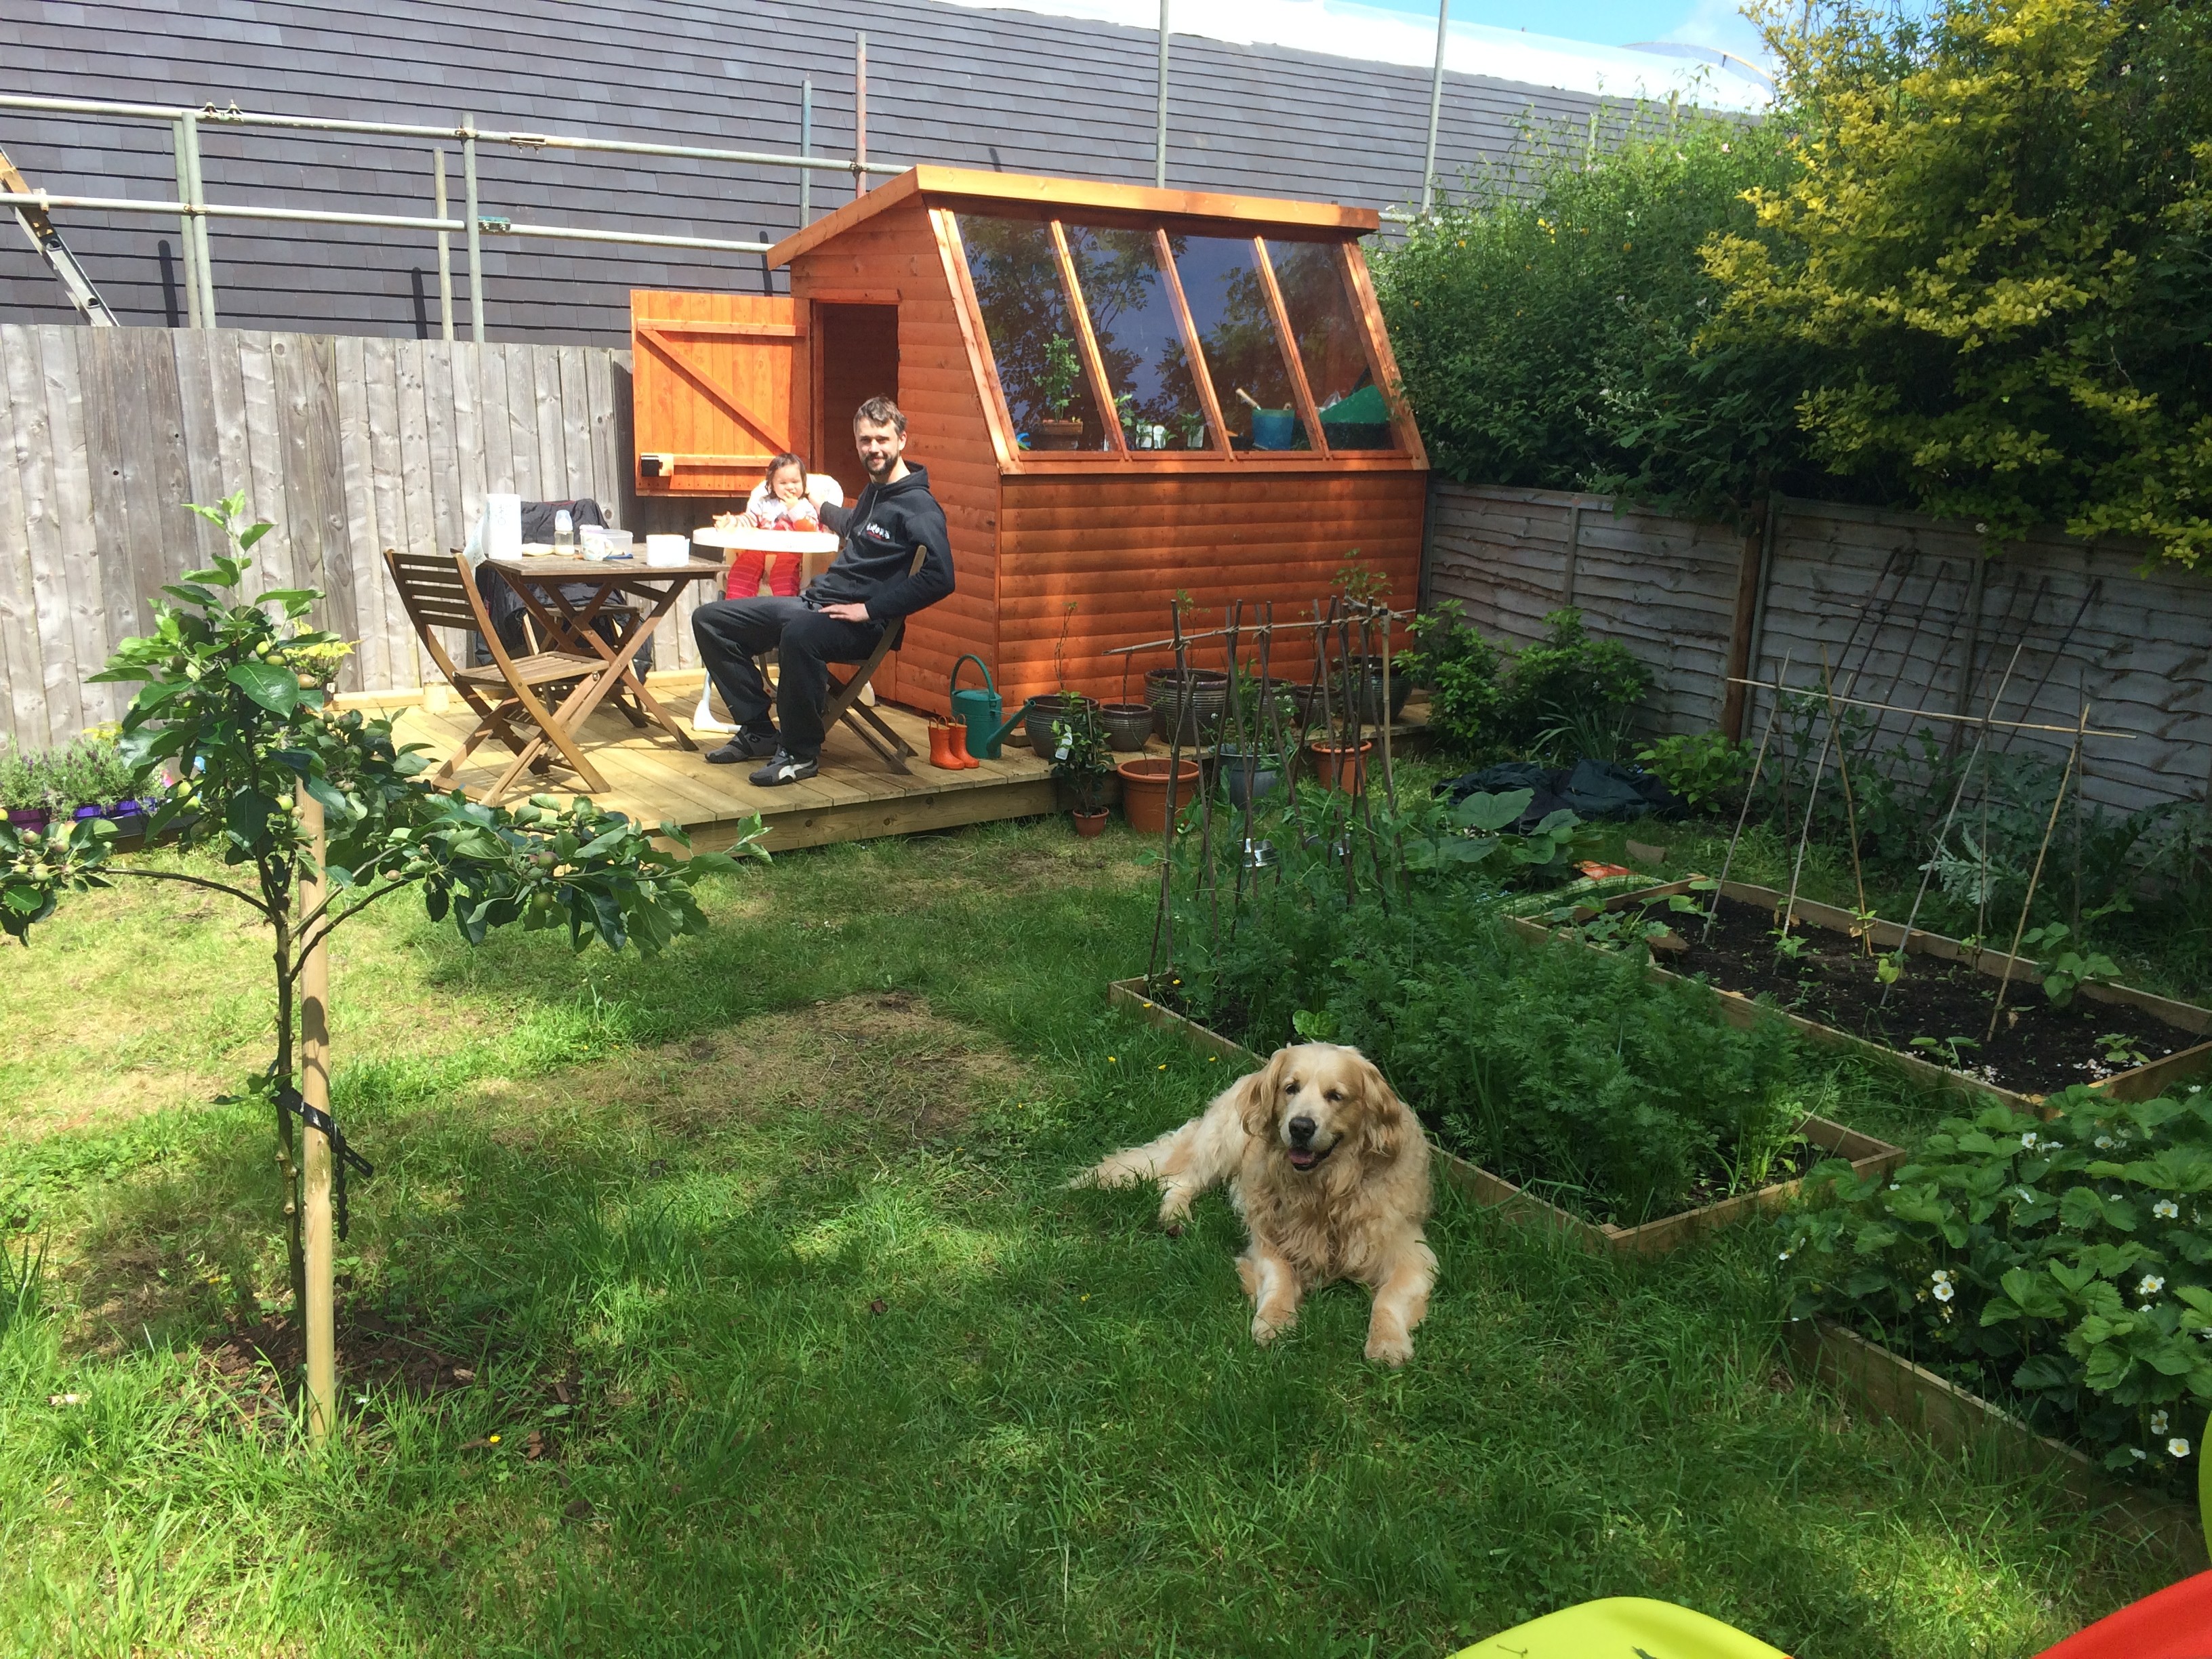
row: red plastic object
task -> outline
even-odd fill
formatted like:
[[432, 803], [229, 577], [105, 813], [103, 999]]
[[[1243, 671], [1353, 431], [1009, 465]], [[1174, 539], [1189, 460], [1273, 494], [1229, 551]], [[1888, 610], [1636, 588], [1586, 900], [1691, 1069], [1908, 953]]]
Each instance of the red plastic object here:
[[1633, 875], [1637, 872], [1625, 866], [1593, 861], [1583, 861], [1577, 866], [1584, 876], [1595, 880]]
[[2036, 1659], [2212, 1659], [2212, 1571], [2206, 1571], [2126, 1607], [2044, 1650]]

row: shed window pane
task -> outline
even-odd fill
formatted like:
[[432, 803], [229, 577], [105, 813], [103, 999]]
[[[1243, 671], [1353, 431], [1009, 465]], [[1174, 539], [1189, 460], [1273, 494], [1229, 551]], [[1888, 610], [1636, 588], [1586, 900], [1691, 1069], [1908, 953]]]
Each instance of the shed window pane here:
[[1269, 241], [1267, 250], [1327, 440], [1333, 451], [1395, 450], [1397, 447], [1388, 404], [1371, 373], [1364, 326], [1349, 294], [1330, 244]]
[[1253, 240], [1249, 238], [1171, 234], [1170, 240], [1208, 373], [1235, 449], [1309, 450], [1310, 439], [1297, 413], [1283, 349], [1267, 303]]
[[961, 215], [957, 221], [986, 333], [1020, 444], [1035, 450], [1097, 450], [1108, 447], [1103, 421], [1086, 374], [1048, 226], [1040, 221]]
[[1209, 448], [1209, 434], [1177, 319], [1158, 263], [1153, 231], [1067, 225], [1064, 226], [1080, 289], [1099, 347], [1109, 391], [1116, 401], [1128, 447], [1133, 451]]

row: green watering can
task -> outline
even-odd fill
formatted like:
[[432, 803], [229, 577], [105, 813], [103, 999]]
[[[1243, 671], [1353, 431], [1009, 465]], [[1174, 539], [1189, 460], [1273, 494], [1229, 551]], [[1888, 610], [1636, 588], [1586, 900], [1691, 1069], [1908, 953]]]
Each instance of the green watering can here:
[[[1001, 743], [1025, 717], [1027, 705], [1012, 718], [1002, 720], [1002, 703], [988, 665], [970, 653], [955, 662], [949, 684], [951, 715], [967, 726], [966, 747], [969, 755], [980, 759], [996, 760], [1001, 758]], [[961, 665], [973, 660], [986, 680], [984, 688], [960, 690], [956, 684]]]

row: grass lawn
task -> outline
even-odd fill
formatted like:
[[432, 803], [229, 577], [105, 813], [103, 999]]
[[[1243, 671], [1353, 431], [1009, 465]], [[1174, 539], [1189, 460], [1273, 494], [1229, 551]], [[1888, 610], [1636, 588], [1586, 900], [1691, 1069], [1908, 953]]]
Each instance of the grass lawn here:
[[0, 1332], [0, 1650], [28, 1655], [1442, 1654], [1516, 1620], [1594, 1595], [1642, 1592], [1688, 1602], [1808, 1659], [2006, 1659], [2033, 1651], [2172, 1576], [2114, 1543], [2050, 1486], [1949, 1459], [1791, 1382], [1779, 1359], [1767, 1236], [1750, 1230], [1641, 1268], [1569, 1257], [1440, 1192], [1438, 1296], [1402, 1373], [1364, 1363], [1364, 1294], [1340, 1286], [1312, 1299], [1295, 1334], [1255, 1349], [1231, 1260], [1241, 1235], [1218, 1196], [1171, 1239], [1140, 1195], [1063, 1190], [1083, 1162], [1182, 1119], [1226, 1079], [1212, 1065], [1103, 1010], [1103, 981], [1142, 968], [1153, 893], [1141, 846], [1121, 828], [1081, 843], [1058, 820], [796, 854], [706, 894], [715, 929], [650, 964], [519, 934], [476, 951], [395, 905], [355, 924], [336, 954], [337, 1111], [378, 1174], [353, 1188], [353, 1237], [341, 1252], [341, 1361], [356, 1426], [326, 1458], [300, 1448], [249, 1340], [283, 1297], [270, 1126], [213, 1098], [263, 1058], [260, 941], [216, 901], [167, 887], [71, 901], [0, 981], [0, 1238], [51, 1240], [44, 1309]]

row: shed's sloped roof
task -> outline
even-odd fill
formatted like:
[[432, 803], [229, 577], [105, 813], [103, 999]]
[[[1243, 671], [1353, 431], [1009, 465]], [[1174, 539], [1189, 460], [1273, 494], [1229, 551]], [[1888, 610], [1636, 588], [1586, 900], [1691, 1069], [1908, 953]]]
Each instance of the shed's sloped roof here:
[[1066, 216], [1091, 210], [1164, 223], [1171, 228], [1194, 224], [1235, 225], [1256, 234], [1270, 229], [1332, 233], [1349, 240], [1379, 228], [1376, 210], [1332, 204], [981, 171], [924, 164], [909, 170], [776, 244], [767, 257], [776, 268], [902, 203], [921, 198], [933, 204], [979, 212], [1012, 208]]
[[[818, 0], [753, 0], [741, 8], [681, 0], [252, 0], [197, 15], [167, 0], [87, 0], [82, 4], [0, 8], [0, 52], [12, 88], [66, 96], [442, 124], [472, 112], [480, 125], [775, 151], [796, 149], [800, 77], [814, 77], [818, 149], [851, 151], [853, 30], [868, 33], [871, 158], [1148, 184], [1152, 177], [1154, 38], [1143, 29], [918, 0], [874, 0], [864, 11]], [[1422, 70], [1178, 35], [1173, 43], [1169, 178], [1177, 188], [1388, 207], [1418, 197], [1429, 81]], [[436, 260], [430, 235], [228, 221], [212, 229], [220, 319], [229, 325], [405, 336], [437, 327]], [[661, 159], [483, 149], [483, 211], [529, 220], [771, 242], [798, 228], [797, 184], [788, 177]], [[772, 276], [761, 257], [507, 240], [486, 237], [487, 316], [493, 337], [623, 342], [632, 287], [758, 291]], [[212, 198], [422, 216], [431, 207], [430, 160], [423, 145], [209, 127], [204, 148]], [[175, 185], [166, 129], [0, 113], [0, 143], [36, 185], [58, 193], [173, 197]], [[173, 222], [65, 212], [61, 227], [124, 321], [161, 324], [183, 304]], [[1448, 179], [1507, 150], [1528, 118], [1582, 123], [1597, 101], [1587, 96], [1454, 76], [1447, 90], [1439, 153]], [[0, 238], [0, 320], [69, 321], [60, 289], [27, 244]], [[817, 174], [816, 216], [851, 199], [848, 182]], [[467, 282], [456, 236], [457, 314], [465, 333]], [[447, 147], [456, 213], [459, 208], [459, 144]]]

